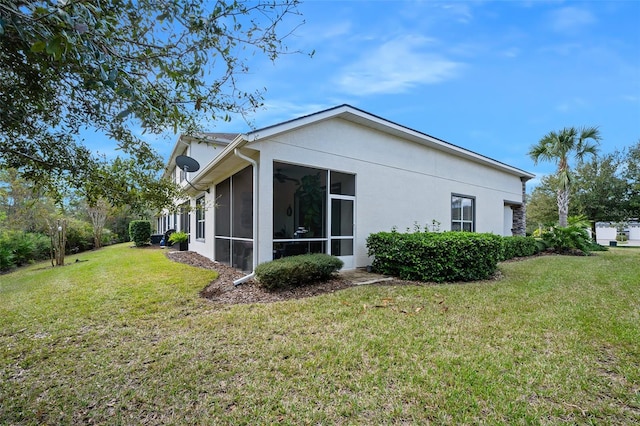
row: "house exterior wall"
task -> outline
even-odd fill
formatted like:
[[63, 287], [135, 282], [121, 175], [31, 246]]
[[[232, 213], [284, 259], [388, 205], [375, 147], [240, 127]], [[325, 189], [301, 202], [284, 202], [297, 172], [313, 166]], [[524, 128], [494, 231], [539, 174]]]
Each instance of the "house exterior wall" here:
[[366, 253], [365, 241], [369, 234], [381, 231], [413, 229], [415, 224], [423, 227], [435, 221], [440, 222], [440, 230], [449, 230], [451, 226], [451, 196], [455, 193], [475, 198], [475, 231], [504, 235], [511, 224], [506, 225], [505, 202], [522, 203], [522, 182], [518, 176], [407, 140], [341, 119], [336, 118], [299, 128], [292, 132], [279, 134], [268, 139], [248, 143], [246, 147], [260, 151], [259, 216], [259, 262], [271, 260], [273, 228], [273, 161], [279, 161], [356, 174], [356, 228], [355, 267], [365, 266], [370, 263]]
[[204, 167], [206, 165], [215, 159], [224, 149], [224, 145], [220, 145], [211, 143], [205, 143], [191, 142], [187, 151], [186, 155], [190, 156], [198, 161], [200, 165], [200, 170], [194, 173], [189, 173], [188, 177], [191, 181], [200, 173]]
[[[189, 249], [209, 258], [213, 258], [214, 252], [214, 216], [215, 194], [212, 187], [210, 193], [202, 192], [191, 198], [190, 202], [191, 210], [189, 217], [190, 223], [190, 236]], [[205, 237], [201, 239], [196, 238], [196, 231], [197, 227], [196, 218], [196, 200], [203, 196], [205, 197]]]

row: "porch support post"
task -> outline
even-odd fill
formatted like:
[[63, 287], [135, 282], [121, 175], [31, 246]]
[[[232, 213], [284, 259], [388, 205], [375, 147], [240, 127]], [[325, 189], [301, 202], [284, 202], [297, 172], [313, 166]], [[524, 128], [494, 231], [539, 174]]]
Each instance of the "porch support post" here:
[[259, 248], [258, 239], [258, 223], [259, 187], [259, 166], [258, 162], [240, 152], [239, 148], [234, 148], [234, 155], [250, 163], [253, 169], [253, 267], [252, 265], [253, 270], [250, 274], [238, 279], [233, 282], [234, 286], [237, 286], [255, 277], [255, 269], [257, 265], [259, 257], [258, 256], [258, 246]]

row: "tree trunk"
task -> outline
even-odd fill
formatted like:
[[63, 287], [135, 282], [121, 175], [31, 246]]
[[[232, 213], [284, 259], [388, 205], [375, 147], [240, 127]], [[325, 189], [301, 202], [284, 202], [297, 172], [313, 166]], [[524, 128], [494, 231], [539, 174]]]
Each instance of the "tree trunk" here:
[[103, 199], [99, 199], [95, 204], [95, 206], [87, 208], [87, 211], [93, 225], [94, 237], [94, 249], [97, 249], [101, 247], [102, 235], [109, 207], [108, 203]]
[[49, 224], [49, 229], [51, 241], [52, 251], [52, 267], [55, 259], [55, 266], [63, 266], [64, 264], [66, 243], [66, 238], [67, 224], [66, 220], [62, 220], [58, 219], [54, 225]]
[[559, 227], [566, 227], [568, 223], [569, 198], [569, 191], [562, 189], [558, 189], [557, 194], [557, 199], [559, 219]]

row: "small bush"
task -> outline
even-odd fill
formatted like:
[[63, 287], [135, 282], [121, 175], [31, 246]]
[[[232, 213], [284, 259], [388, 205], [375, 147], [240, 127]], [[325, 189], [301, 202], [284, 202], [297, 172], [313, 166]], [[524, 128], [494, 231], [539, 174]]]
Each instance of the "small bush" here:
[[558, 253], [563, 254], [579, 254], [588, 255], [592, 250], [592, 242], [586, 229], [578, 226], [569, 226], [567, 227], [554, 227], [542, 235], [542, 238], [549, 248]]
[[503, 246], [503, 251], [501, 260], [506, 260], [518, 257], [524, 257], [531, 256], [539, 252], [535, 238], [531, 237], [517, 236], [510, 236], [502, 238]]
[[118, 242], [118, 235], [114, 234], [111, 230], [105, 228], [102, 232], [101, 241], [101, 245], [104, 246], [115, 244]]
[[180, 231], [171, 234], [168, 241], [169, 241], [169, 245], [172, 245], [178, 243], [178, 244], [188, 242], [189, 236], [187, 233]]
[[129, 227], [129, 231], [130, 239], [134, 242], [136, 247], [147, 245], [150, 243], [151, 231], [151, 222], [144, 220], [135, 220], [130, 222]]
[[93, 249], [95, 244], [92, 225], [84, 221], [76, 219], [67, 219], [66, 236], [66, 247], [65, 251], [67, 254], [87, 251]]
[[343, 266], [343, 262], [339, 258], [324, 254], [310, 254], [306, 255], [291, 256], [258, 265], [255, 270], [257, 281], [259, 286], [269, 289], [273, 289], [290, 286], [302, 286], [314, 282], [328, 279]]

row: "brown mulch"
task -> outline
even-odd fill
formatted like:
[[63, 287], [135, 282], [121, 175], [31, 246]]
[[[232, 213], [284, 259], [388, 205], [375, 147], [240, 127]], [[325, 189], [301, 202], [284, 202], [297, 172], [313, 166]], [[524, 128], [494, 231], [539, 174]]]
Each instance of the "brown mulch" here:
[[201, 296], [216, 302], [230, 304], [265, 303], [310, 297], [326, 293], [330, 293], [353, 286], [351, 282], [337, 277], [325, 282], [321, 282], [299, 287], [274, 290], [266, 290], [260, 287], [252, 280], [243, 283], [234, 288], [233, 281], [246, 275], [236, 269], [210, 259], [197, 253], [189, 251], [170, 251], [165, 254], [170, 260], [198, 267], [218, 271], [218, 278], [212, 282], [200, 292]]
[[[311, 297], [327, 293], [332, 293], [336, 291], [354, 286], [355, 284], [338, 276], [328, 281], [315, 283], [300, 287], [295, 287], [273, 290], [267, 290], [260, 287], [252, 280], [247, 281], [235, 287], [233, 281], [247, 275], [236, 269], [210, 259], [192, 251], [184, 251], [168, 250], [166, 254], [170, 260], [194, 266], [217, 271], [219, 275], [217, 279], [213, 281], [199, 292], [201, 296], [215, 302], [232, 304], [266, 303]], [[400, 280], [396, 278], [391, 281], [386, 281], [383, 285], [429, 285], [430, 283]], [[502, 273], [498, 270], [486, 281], [498, 281], [502, 279]], [[515, 258], [505, 262], [514, 262], [521, 261], [528, 258]], [[543, 252], [534, 256], [549, 255], [553, 253]]]

